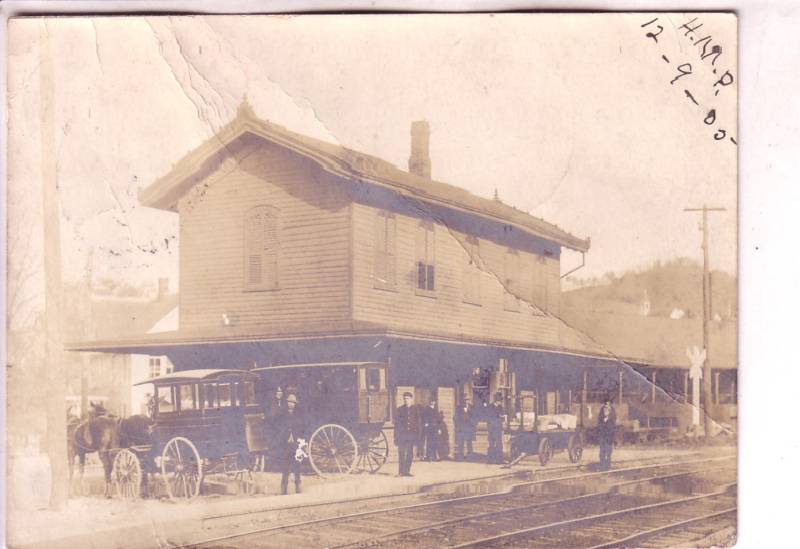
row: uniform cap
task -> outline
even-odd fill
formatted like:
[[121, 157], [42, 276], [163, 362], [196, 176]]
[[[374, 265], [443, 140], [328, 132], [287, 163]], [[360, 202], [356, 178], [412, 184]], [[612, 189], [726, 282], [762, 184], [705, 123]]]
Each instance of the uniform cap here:
[[286, 399], [286, 403], [291, 402], [296, 404], [298, 401], [297, 397], [293, 394], [290, 394]]
[[403, 393], [403, 397], [412, 397], [413, 399], [413, 394], [410, 392], [407, 391]]

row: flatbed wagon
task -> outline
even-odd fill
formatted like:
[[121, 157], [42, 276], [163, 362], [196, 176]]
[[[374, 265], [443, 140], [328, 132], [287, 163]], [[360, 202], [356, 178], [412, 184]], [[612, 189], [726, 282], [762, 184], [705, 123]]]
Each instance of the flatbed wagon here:
[[[510, 451], [511, 465], [516, 463], [526, 456], [537, 455], [542, 466], [547, 465], [555, 452], [566, 451], [571, 462], [576, 463], [580, 461], [583, 455], [584, 435], [580, 427], [576, 426], [566, 428], [562, 425], [552, 423], [537, 421], [531, 429], [524, 429], [521, 425], [516, 429], [510, 431], [511, 441]], [[545, 428], [550, 425], [555, 428]]]

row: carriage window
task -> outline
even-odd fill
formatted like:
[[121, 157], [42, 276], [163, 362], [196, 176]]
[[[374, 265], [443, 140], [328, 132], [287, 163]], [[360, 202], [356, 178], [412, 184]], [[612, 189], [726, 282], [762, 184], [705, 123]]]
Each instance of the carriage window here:
[[368, 391], [377, 391], [382, 389], [381, 382], [381, 370], [378, 368], [368, 368], [367, 371], [367, 387]]
[[198, 409], [194, 385], [179, 385], [180, 407], [182, 411]]
[[244, 404], [247, 406], [256, 405], [255, 387], [253, 382], [248, 381], [243, 384], [244, 388]]
[[218, 385], [219, 407], [229, 407], [233, 406], [231, 386], [229, 383], [224, 383]]
[[219, 407], [218, 402], [218, 395], [217, 386], [214, 384], [205, 384], [201, 386], [201, 394], [200, 398], [203, 402], [206, 409], [215, 409]]
[[157, 388], [158, 413], [166, 413], [175, 412], [176, 408], [173, 387], [169, 386], [162, 386]]

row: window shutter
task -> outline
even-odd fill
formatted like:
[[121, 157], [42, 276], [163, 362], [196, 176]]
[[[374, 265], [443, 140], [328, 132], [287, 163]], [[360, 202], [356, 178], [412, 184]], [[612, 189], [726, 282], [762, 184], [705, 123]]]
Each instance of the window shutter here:
[[277, 288], [278, 274], [279, 236], [278, 231], [278, 208], [263, 205], [254, 207], [245, 214], [244, 241], [245, 263], [244, 267], [245, 271], [244, 284], [245, 289], [253, 291]]
[[396, 277], [395, 243], [396, 235], [396, 221], [393, 214], [386, 212], [380, 211], [376, 217], [375, 236], [374, 273], [375, 283], [375, 287], [380, 288], [394, 288]]

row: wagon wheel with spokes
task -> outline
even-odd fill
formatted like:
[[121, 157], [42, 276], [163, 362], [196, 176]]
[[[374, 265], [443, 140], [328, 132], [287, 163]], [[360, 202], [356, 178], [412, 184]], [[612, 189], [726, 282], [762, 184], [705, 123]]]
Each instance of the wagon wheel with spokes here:
[[355, 466], [358, 455], [358, 445], [352, 434], [345, 428], [336, 424], [325, 424], [316, 429], [310, 438], [308, 451], [310, 464], [316, 473], [322, 477], [345, 474], [349, 474]]
[[112, 481], [115, 487], [117, 495], [124, 499], [135, 499], [139, 497], [142, 483], [142, 470], [140, 462], [137, 455], [132, 451], [128, 449], [121, 449], [115, 456], [112, 467]]
[[548, 437], [543, 437], [539, 443], [538, 452], [540, 462], [542, 466], [545, 466], [549, 461], [552, 456], [553, 451], [551, 442]]
[[358, 438], [358, 453], [357, 468], [362, 471], [366, 471], [370, 473], [376, 473], [386, 462], [388, 458], [389, 450], [388, 440], [382, 430], [372, 433], [361, 434]]
[[161, 471], [169, 497], [174, 499], [181, 498], [192, 498], [199, 494], [203, 478], [203, 468], [199, 453], [191, 441], [183, 437], [173, 437], [164, 447], [161, 458]]

